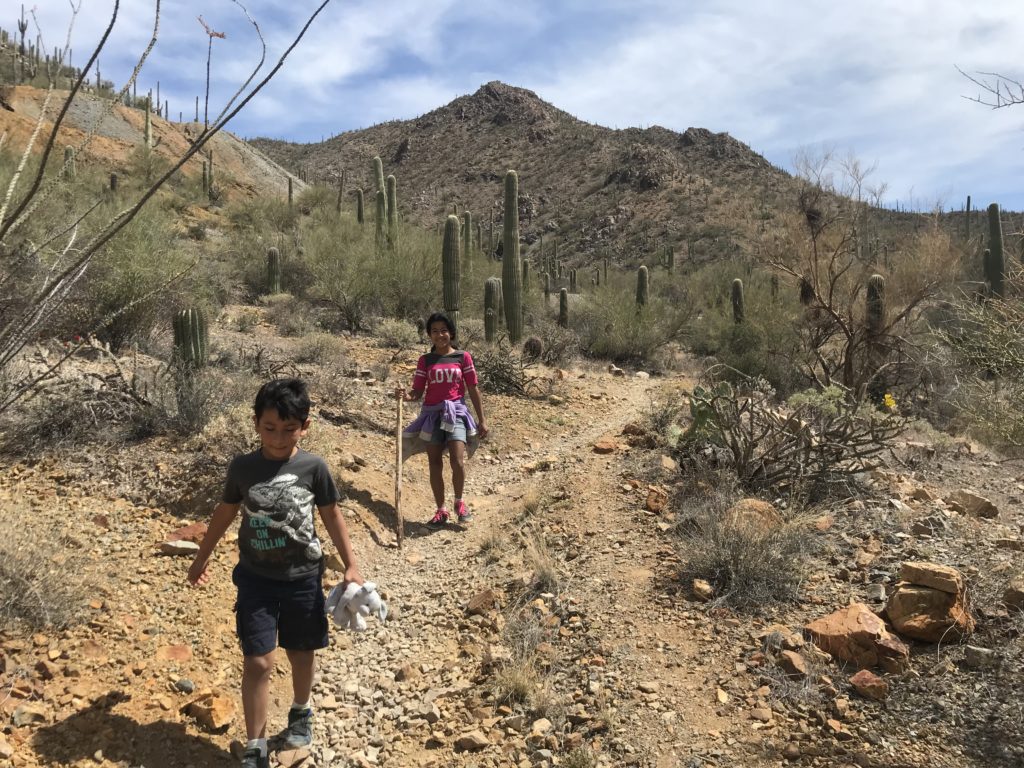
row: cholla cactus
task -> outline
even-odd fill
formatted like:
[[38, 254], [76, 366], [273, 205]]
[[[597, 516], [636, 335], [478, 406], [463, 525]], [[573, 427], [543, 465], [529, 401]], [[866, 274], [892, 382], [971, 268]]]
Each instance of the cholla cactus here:
[[744, 287], [741, 279], [737, 278], [732, 281], [731, 290], [731, 296], [734, 322], [738, 324], [744, 322], [745, 316]]
[[638, 268], [637, 276], [636, 297], [636, 304], [638, 309], [646, 306], [649, 300], [649, 271], [646, 265]]
[[445, 311], [451, 318], [458, 328], [458, 315], [460, 307], [460, 275], [459, 252], [459, 237], [460, 225], [458, 217], [454, 215], [449, 215], [445, 223], [442, 250], [442, 270], [443, 306]]
[[518, 211], [518, 178], [514, 169], [506, 172], [504, 188], [503, 251], [502, 283], [506, 324], [510, 342], [515, 345], [521, 341], [523, 323], [522, 304], [522, 267], [520, 253]]
[[189, 368], [196, 369], [203, 367], [207, 363], [208, 349], [208, 329], [205, 317], [200, 309], [185, 309], [176, 314], [173, 321], [174, 352], [176, 357], [181, 363]]
[[484, 291], [484, 318], [485, 340], [492, 343], [495, 339], [499, 320], [501, 292], [501, 281], [494, 276], [485, 280]]
[[1000, 298], [1004, 296], [1005, 288], [1005, 268], [1000, 211], [998, 204], [993, 203], [988, 206], [989, 248], [986, 252], [987, 256], [984, 260], [985, 274], [992, 295]]
[[270, 247], [267, 252], [267, 283], [268, 293], [273, 294], [281, 293], [281, 280], [282, 272], [281, 255], [279, 249], [275, 247]]
[[558, 325], [564, 328], [568, 328], [569, 320], [568, 322], [569, 312], [568, 292], [566, 288], [561, 288], [559, 292], [559, 302]]

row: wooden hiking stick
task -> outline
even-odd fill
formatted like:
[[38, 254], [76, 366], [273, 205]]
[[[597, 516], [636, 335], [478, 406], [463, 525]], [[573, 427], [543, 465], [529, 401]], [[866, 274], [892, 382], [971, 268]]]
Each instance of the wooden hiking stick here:
[[396, 535], [398, 549], [402, 548], [404, 536], [404, 520], [401, 505], [403, 450], [402, 440], [403, 420], [403, 406], [404, 392], [397, 400], [396, 443], [395, 505], [396, 519]]

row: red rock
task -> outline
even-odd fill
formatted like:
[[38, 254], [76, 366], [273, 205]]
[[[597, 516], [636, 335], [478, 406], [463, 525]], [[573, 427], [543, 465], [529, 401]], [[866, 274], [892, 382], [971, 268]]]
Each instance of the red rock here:
[[608, 454], [615, 453], [619, 446], [612, 440], [606, 439], [601, 439], [594, 443], [593, 448], [594, 453], [601, 454]]
[[889, 691], [888, 683], [883, 679], [868, 670], [865, 669], [858, 672], [849, 679], [850, 683], [858, 693], [866, 698], [878, 701], [882, 701], [887, 698]]
[[886, 613], [896, 632], [902, 635], [927, 642], [936, 642], [959, 639], [973, 633], [976, 623], [967, 608], [962, 594], [953, 594], [928, 587], [900, 582], [890, 596], [886, 606]]
[[473, 615], [482, 615], [494, 608], [497, 602], [497, 595], [492, 589], [486, 589], [472, 596], [466, 604], [465, 608], [468, 614]]
[[947, 504], [964, 512], [970, 516], [991, 519], [999, 517], [999, 510], [990, 500], [971, 491], [961, 489], [950, 495], [946, 500]]
[[909, 666], [909, 649], [903, 642], [888, 631], [883, 620], [873, 613], [869, 607], [862, 603], [854, 603], [833, 613], [810, 622], [805, 628], [817, 646], [827, 653], [863, 668], [879, 665], [891, 672], [903, 672]]
[[965, 587], [963, 578], [959, 571], [952, 567], [928, 562], [903, 562], [900, 573], [900, 580], [909, 584], [924, 586], [951, 594], [958, 595], [964, 593]]
[[655, 486], [649, 486], [645, 507], [649, 511], [660, 513], [665, 509], [668, 503], [668, 492], [663, 488]]
[[190, 702], [182, 709], [185, 713], [195, 718], [199, 725], [208, 731], [217, 732], [224, 730], [229, 727], [235, 716], [236, 710], [233, 700], [220, 694], [212, 692], [206, 692]]
[[171, 645], [158, 648], [155, 655], [158, 660], [165, 661], [175, 661], [184, 662], [192, 659], [192, 648], [188, 645]]
[[801, 680], [806, 678], [808, 674], [806, 663], [801, 655], [794, 651], [785, 650], [780, 653], [779, 658], [779, 664], [786, 673], [791, 679]]
[[760, 529], [767, 529], [774, 528], [782, 524], [783, 520], [776, 508], [771, 504], [762, 500], [754, 498], [747, 498], [739, 501], [730, 508], [726, 514], [734, 526], [748, 526]]
[[207, 531], [207, 524], [202, 522], [197, 522], [186, 526], [181, 527], [170, 533], [166, 538], [167, 541], [187, 541], [201, 544], [204, 537]]

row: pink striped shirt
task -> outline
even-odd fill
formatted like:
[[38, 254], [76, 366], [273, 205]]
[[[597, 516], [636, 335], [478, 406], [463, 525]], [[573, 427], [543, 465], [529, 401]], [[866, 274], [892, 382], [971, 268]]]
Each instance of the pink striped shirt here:
[[425, 390], [423, 406], [437, 405], [447, 400], [459, 400], [464, 398], [467, 386], [477, 386], [478, 379], [471, 355], [467, 351], [454, 350], [446, 355], [441, 355], [432, 352], [421, 356], [418, 361], [412, 384], [412, 391], [417, 394]]

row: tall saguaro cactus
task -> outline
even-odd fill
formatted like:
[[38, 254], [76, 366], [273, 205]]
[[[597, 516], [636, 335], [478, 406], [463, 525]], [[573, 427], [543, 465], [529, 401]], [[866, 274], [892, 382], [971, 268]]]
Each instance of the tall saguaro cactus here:
[[359, 187], [356, 191], [356, 214], [357, 222], [361, 225], [363, 225], [365, 220], [364, 203], [364, 194], [362, 189]]
[[504, 191], [503, 248], [502, 282], [505, 318], [510, 341], [514, 346], [521, 341], [523, 324], [522, 307], [522, 267], [520, 253], [518, 211], [518, 178], [515, 170], [510, 170], [505, 174]]
[[373, 165], [373, 175], [375, 187], [375, 191], [386, 192], [386, 185], [381, 157], [375, 156], [372, 161]]
[[989, 241], [988, 257], [985, 261], [985, 276], [992, 294], [997, 297], [1003, 297], [1005, 290], [1005, 267], [1000, 210], [997, 203], [992, 203], [988, 207]]
[[559, 292], [559, 302], [558, 325], [564, 328], [568, 328], [568, 317], [569, 313], [568, 298], [568, 292], [566, 288], [561, 288]]
[[460, 306], [460, 282], [459, 239], [460, 225], [458, 217], [450, 214], [446, 219], [442, 247], [442, 274], [443, 306], [445, 311], [456, 325], [456, 333], [459, 322], [458, 317]]
[[282, 273], [281, 256], [279, 249], [275, 247], [270, 247], [267, 252], [267, 283], [268, 293], [273, 294], [281, 293], [281, 277]]
[[646, 265], [639, 267], [637, 274], [636, 299], [636, 304], [639, 309], [646, 306], [649, 300], [649, 271]]
[[734, 322], [738, 324], [744, 322], [745, 316], [745, 311], [744, 288], [742, 280], [737, 278], [732, 281], [731, 290], [731, 297]]
[[183, 365], [191, 369], [197, 369], [203, 367], [206, 363], [208, 355], [208, 329], [205, 317], [202, 311], [198, 309], [184, 309], [177, 313], [173, 320], [173, 331], [174, 349], [176, 357]]
[[500, 310], [501, 292], [501, 281], [494, 276], [485, 280], [484, 291], [484, 321], [485, 341], [490, 342], [495, 341]]
[[462, 259], [465, 269], [467, 275], [471, 274], [473, 248], [472, 217], [468, 209], [463, 212], [462, 221]]
[[883, 276], [875, 274], [868, 279], [865, 301], [865, 307], [866, 329], [869, 336], [873, 339], [877, 339], [884, 331], [886, 310], [885, 301], [885, 280]]
[[384, 189], [379, 189], [376, 193], [375, 237], [377, 249], [381, 251], [385, 248], [387, 239], [386, 226], [386, 219], [387, 213], [385, 192]]
[[387, 234], [389, 245], [393, 248], [397, 245], [398, 237], [398, 218], [397, 195], [397, 181], [395, 175], [388, 175], [386, 179], [386, 208]]

